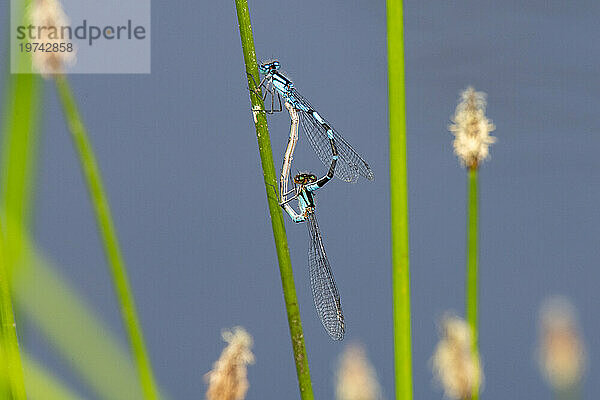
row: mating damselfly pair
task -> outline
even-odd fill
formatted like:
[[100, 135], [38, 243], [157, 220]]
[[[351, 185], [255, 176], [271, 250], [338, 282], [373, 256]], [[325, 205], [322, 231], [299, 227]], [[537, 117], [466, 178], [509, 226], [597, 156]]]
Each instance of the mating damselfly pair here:
[[[296, 89], [293, 83], [279, 71], [280, 61], [274, 60], [261, 63], [258, 70], [264, 75], [258, 86], [258, 90], [265, 89], [263, 103], [270, 94], [270, 108], [266, 109], [267, 113], [282, 111], [282, 99], [290, 114], [291, 122], [290, 135], [284, 158], [280, 179], [280, 204], [295, 223], [306, 222], [308, 227], [309, 235], [308, 261], [311, 286], [315, 307], [323, 325], [330, 336], [335, 340], [343, 340], [345, 327], [340, 298], [322, 240], [315, 213], [314, 192], [321, 188], [335, 176], [347, 182], [356, 182], [359, 176], [373, 181], [374, 176], [370, 167], [352, 147], [314, 108]], [[319, 178], [311, 173], [297, 174], [293, 179], [294, 188], [288, 191], [292, 158], [298, 138], [298, 128], [300, 122], [310, 143], [318, 157], [329, 169], [323, 177]], [[289, 203], [298, 199], [298, 213]]]

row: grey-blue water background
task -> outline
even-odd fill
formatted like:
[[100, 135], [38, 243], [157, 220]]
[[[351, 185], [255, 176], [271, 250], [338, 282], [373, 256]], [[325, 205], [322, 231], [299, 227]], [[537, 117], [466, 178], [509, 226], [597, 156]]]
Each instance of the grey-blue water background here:
[[[463, 313], [466, 174], [451, 151], [451, 136], [446, 129], [460, 90], [471, 84], [489, 94], [488, 116], [496, 123], [498, 140], [480, 173], [480, 232], [481, 348], [486, 378], [483, 399], [546, 399], [551, 395], [538, 373], [534, 359], [537, 308], [544, 297], [557, 293], [569, 296], [580, 311], [590, 365], [584, 387], [585, 399], [600, 391], [596, 370], [600, 358], [598, 268], [600, 101], [598, 78], [600, 3], [549, 1], [407, 1], [405, 7], [412, 293], [415, 399], [440, 399], [443, 393], [432, 384], [429, 360], [437, 340], [436, 320], [448, 309]], [[71, 80], [99, 158], [157, 376], [174, 399], [199, 399], [205, 394], [204, 375], [221, 352], [220, 329], [243, 324], [254, 337], [256, 364], [249, 369], [249, 399], [297, 399], [297, 385], [243, 68], [235, 8], [232, 2], [153, 2], [151, 76], [73, 76]], [[388, 146], [385, 7], [383, 2], [307, 1], [300, 2], [252, 1], [250, 7], [258, 56], [278, 58], [299, 89], [371, 163], [376, 180], [349, 185], [335, 180], [318, 195], [318, 217], [341, 295], [347, 323], [347, 342], [364, 342], [389, 400], [393, 394], [392, 326], [388, 208]], [[124, 338], [86, 190], [54, 90], [47, 83], [35, 213], [35, 238], [111, 326]], [[343, 346], [329, 340], [313, 310], [306, 268], [307, 227], [287, 223], [287, 228], [315, 393], [319, 399], [332, 398], [335, 361]], [[46, 342], [32, 333], [26, 345], [70, 382], [75, 382], [65, 363], [48, 350]], [[277, 169], [289, 134], [289, 116], [283, 113], [269, 119]], [[326, 171], [311, 153], [302, 132], [293, 168]], [[2, 24], [8, 23], [7, 13], [2, 12]]]

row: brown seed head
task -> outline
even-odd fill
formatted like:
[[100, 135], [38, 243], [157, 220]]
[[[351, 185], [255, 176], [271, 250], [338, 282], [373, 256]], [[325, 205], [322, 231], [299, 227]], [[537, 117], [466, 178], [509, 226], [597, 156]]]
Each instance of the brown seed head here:
[[247, 378], [247, 364], [254, 364], [254, 356], [251, 351], [252, 343], [252, 337], [241, 327], [236, 327], [231, 331], [224, 331], [222, 335], [224, 339], [228, 344], [221, 354], [220, 358], [213, 364], [213, 370], [206, 374], [205, 378], [209, 386], [206, 395], [207, 400], [244, 400], [249, 384]]
[[473, 390], [479, 388], [482, 380], [482, 373], [478, 356], [473, 354], [472, 349], [472, 337], [470, 328], [465, 321], [457, 317], [452, 316], [444, 318], [442, 336], [432, 357], [433, 371], [436, 380], [440, 382], [444, 389], [445, 394], [448, 398], [455, 399], [465, 399], [470, 397]]
[[336, 400], [377, 400], [381, 399], [381, 391], [374, 368], [370, 363], [363, 347], [359, 345], [348, 345], [340, 358], [336, 375]]
[[488, 134], [495, 129], [494, 125], [485, 115], [486, 102], [485, 93], [481, 92], [476, 92], [473, 87], [468, 87], [465, 91], [461, 93], [461, 99], [452, 118], [452, 123], [448, 129], [454, 134], [455, 138], [453, 144], [455, 154], [459, 157], [461, 164], [469, 168], [477, 168], [480, 163], [489, 157], [489, 145], [495, 142], [496, 138]]
[[546, 301], [541, 310], [540, 317], [540, 334], [539, 357], [540, 367], [543, 375], [552, 386], [558, 389], [565, 389], [571, 387], [579, 382], [582, 376], [585, 364], [585, 349], [579, 332], [575, 310], [571, 303], [566, 298], [558, 297]]
[[[38, 51], [32, 51], [32, 60], [34, 69], [45, 77], [49, 77], [51, 75], [63, 73], [65, 67], [71, 64], [75, 61], [75, 51], [66, 51], [66, 45], [70, 43], [67, 36], [63, 37], [63, 27], [68, 26], [69, 21], [59, 1], [57, 0], [34, 0], [31, 4], [28, 10], [28, 14], [30, 21], [34, 28], [34, 37], [30, 41], [39, 44]], [[39, 51], [41, 46], [50, 51]], [[61, 43], [65, 51], [61, 51]], [[64, 34], [67, 35], [66, 30]]]

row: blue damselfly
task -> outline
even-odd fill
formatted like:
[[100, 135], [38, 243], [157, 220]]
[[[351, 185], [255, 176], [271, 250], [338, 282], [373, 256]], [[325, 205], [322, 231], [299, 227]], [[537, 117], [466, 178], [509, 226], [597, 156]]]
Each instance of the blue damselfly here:
[[[329, 141], [330, 149], [332, 155], [330, 159], [330, 167], [326, 175], [319, 179], [314, 174], [308, 173], [297, 174], [293, 179], [294, 188], [289, 192], [287, 188], [292, 158], [297, 139], [298, 121], [298, 112], [291, 104], [286, 102], [292, 120], [290, 136], [285, 154], [280, 180], [281, 205], [295, 223], [307, 222], [309, 234], [309, 242], [308, 261], [311, 286], [315, 307], [323, 325], [330, 336], [335, 340], [343, 340], [345, 328], [340, 299], [328, 259], [325, 251], [315, 213], [314, 192], [322, 187], [333, 178], [338, 160], [338, 154], [335, 142], [331, 137]], [[297, 198], [298, 201], [299, 213], [289, 203]]]
[[[318, 157], [324, 165], [328, 165], [332, 157], [331, 147], [329, 142], [332, 138], [335, 142], [339, 157], [339, 162], [334, 175], [347, 182], [355, 182], [359, 175], [370, 180], [374, 179], [373, 172], [367, 163], [352, 147], [314, 108], [295, 88], [293, 83], [279, 71], [280, 65], [279, 60], [263, 62], [259, 66], [259, 70], [264, 76], [257, 88], [265, 90], [263, 101], [271, 94], [270, 108], [264, 111], [270, 113], [282, 111], [282, 98], [298, 111], [299, 117], [302, 127]], [[275, 108], [275, 98], [279, 105], [278, 109]]]

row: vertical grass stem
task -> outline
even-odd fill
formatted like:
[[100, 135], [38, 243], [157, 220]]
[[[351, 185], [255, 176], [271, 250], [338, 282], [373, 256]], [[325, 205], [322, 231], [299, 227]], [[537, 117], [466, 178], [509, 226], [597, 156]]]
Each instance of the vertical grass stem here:
[[253, 36], [247, 0], [235, 0], [242, 46], [252, 109], [261, 161], [269, 211], [279, 265], [286, 309], [300, 393], [303, 400], [314, 399], [298, 304], [282, 211], [278, 202], [277, 178], [273, 158], [264, 105], [260, 94], [260, 90], [256, 87], [259, 77]]
[[410, 306], [409, 241], [408, 188], [406, 137], [405, 80], [403, 30], [403, 7], [402, 0], [387, 0], [387, 7], [389, 113], [390, 135], [389, 142], [390, 164], [390, 200], [393, 302], [395, 375], [396, 400], [411, 400], [413, 395], [412, 380], [411, 331], [411, 317]]
[[[468, 167], [468, 183], [467, 228], [467, 253], [466, 312], [467, 320], [472, 332], [472, 350], [474, 356], [478, 356], [478, 171], [476, 166]], [[477, 400], [478, 396], [478, 388], [473, 388], [472, 400]]]
[[17, 336], [16, 325], [13, 310], [9, 280], [8, 275], [8, 269], [6, 264], [7, 256], [3, 230], [0, 224], [0, 334], [1, 332], [0, 342], [2, 357], [2, 364], [1, 368], [6, 375], [0, 378], [8, 380], [8, 398], [11, 400], [27, 400], [26, 394], [23, 371]]

